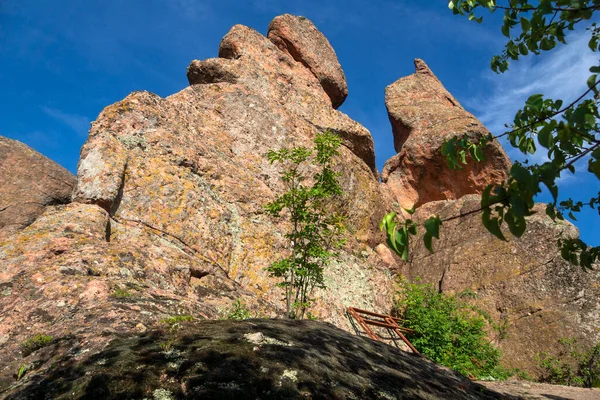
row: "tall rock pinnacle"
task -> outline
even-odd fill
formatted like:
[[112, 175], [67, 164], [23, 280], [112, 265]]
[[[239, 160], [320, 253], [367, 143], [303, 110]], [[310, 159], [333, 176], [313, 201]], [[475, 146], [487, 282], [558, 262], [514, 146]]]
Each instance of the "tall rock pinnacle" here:
[[445, 140], [466, 134], [474, 140], [490, 133], [472, 114], [465, 110], [447, 90], [423, 60], [415, 59], [415, 74], [401, 78], [385, 89], [385, 101], [394, 136], [394, 147], [398, 154], [386, 162], [382, 175], [383, 180], [391, 188], [400, 204], [406, 208], [437, 200], [456, 199], [466, 194], [480, 193], [489, 183], [498, 183], [504, 180], [510, 165], [510, 161], [499, 144], [494, 141], [485, 152], [486, 161], [478, 163], [471, 160], [462, 170], [450, 170], [440, 150]]

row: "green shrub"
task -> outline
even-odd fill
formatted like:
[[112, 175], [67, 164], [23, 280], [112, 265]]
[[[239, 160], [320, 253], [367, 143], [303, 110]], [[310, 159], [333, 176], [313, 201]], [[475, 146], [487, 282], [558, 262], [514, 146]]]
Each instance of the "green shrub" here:
[[600, 387], [600, 343], [599, 343], [587, 350], [578, 345], [576, 339], [568, 338], [562, 338], [558, 340], [558, 352], [554, 355], [544, 352], [537, 355], [536, 360], [543, 372], [540, 381], [554, 384], [585, 387], [589, 388], [594, 387]]
[[111, 295], [111, 297], [119, 299], [121, 299], [129, 298], [133, 295], [126, 289], [118, 288], [114, 290], [114, 291]]
[[24, 357], [28, 356], [28, 355], [37, 350], [47, 346], [53, 341], [53, 336], [42, 334], [38, 334], [34, 336], [21, 343], [20, 347], [22, 351]]
[[183, 322], [193, 321], [193, 317], [189, 315], [175, 315], [163, 319], [159, 321], [167, 326], [167, 333], [164, 341], [160, 342], [159, 346], [167, 353], [171, 351], [176, 340], [178, 332], [181, 327]]
[[400, 284], [400, 295], [401, 299], [396, 305], [396, 312], [403, 321], [404, 326], [415, 331], [405, 335], [423, 355], [435, 362], [453, 369], [467, 376], [473, 376], [480, 379], [505, 379], [512, 374], [499, 366], [501, 352], [488, 342], [485, 327], [489, 324], [481, 313], [458, 297], [447, 296], [437, 292], [432, 285], [412, 284], [402, 280]]
[[190, 315], [174, 315], [176, 316], [172, 316], [162, 319], [161, 322], [168, 325], [169, 327], [173, 327], [173, 326], [182, 322], [193, 321], [193, 317]]
[[222, 314], [221, 320], [222, 319], [239, 320], [243, 320], [253, 318], [260, 318], [259, 314], [253, 314], [245, 303], [240, 299], [236, 299], [232, 304], [230, 308], [225, 310]]

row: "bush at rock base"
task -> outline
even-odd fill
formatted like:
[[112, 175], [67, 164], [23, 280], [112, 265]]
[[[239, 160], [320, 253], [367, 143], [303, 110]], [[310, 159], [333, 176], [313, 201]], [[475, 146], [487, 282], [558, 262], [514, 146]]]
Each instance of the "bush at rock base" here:
[[512, 374], [499, 366], [501, 352], [488, 341], [485, 329], [488, 323], [481, 312], [468, 304], [458, 296], [448, 296], [437, 292], [433, 286], [413, 283], [402, 280], [398, 283], [400, 299], [395, 306], [396, 313], [404, 320], [403, 325], [415, 331], [406, 335], [416, 348], [425, 356], [435, 362], [453, 369], [468, 376], [473, 376], [479, 379], [491, 378], [496, 379], [505, 379]]

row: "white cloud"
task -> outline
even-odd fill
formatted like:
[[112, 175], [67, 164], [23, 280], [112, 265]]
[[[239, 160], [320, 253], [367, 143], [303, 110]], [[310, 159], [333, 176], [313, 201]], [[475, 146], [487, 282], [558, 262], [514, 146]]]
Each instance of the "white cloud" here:
[[73, 114], [66, 113], [60, 110], [48, 107], [42, 107], [42, 111], [49, 116], [62, 123], [68, 126], [80, 136], [86, 136], [88, 131], [90, 127], [90, 119], [84, 116]]
[[[499, 75], [487, 69], [482, 75], [483, 83], [482, 87], [487, 88], [487, 92], [473, 98], [465, 103], [493, 134], [497, 135], [506, 131], [504, 124], [512, 122], [515, 114], [524, 104], [527, 98], [533, 94], [542, 93], [546, 98], [561, 99], [567, 104], [578, 98], [587, 88], [586, 80], [590, 74], [589, 67], [598, 64], [598, 58], [587, 46], [589, 35], [586, 31], [572, 34], [568, 39], [568, 45], [560, 45], [554, 50], [539, 56], [531, 55], [511, 64], [509, 71]], [[527, 157], [511, 146], [506, 142], [502, 142], [512, 160], [522, 160], [528, 158], [530, 163], [540, 163], [548, 160], [546, 149], [538, 148], [536, 154]], [[570, 183], [576, 181], [575, 177], [569, 173], [564, 173], [560, 180], [561, 183]], [[587, 169], [578, 162], [577, 169]]]

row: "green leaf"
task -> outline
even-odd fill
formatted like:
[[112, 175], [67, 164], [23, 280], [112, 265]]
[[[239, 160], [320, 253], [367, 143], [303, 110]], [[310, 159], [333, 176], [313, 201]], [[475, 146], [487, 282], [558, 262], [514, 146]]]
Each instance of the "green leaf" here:
[[530, 171], [526, 168], [522, 166], [519, 162], [515, 162], [511, 168], [510, 175], [514, 178], [526, 188], [530, 193], [535, 194], [537, 193], [538, 186]]
[[427, 232], [426, 232], [423, 237], [425, 247], [431, 252], [433, 253], [432, 244], [432, 236]]
[[555, 47], [556, 43], [554, 39], [547, 38], [543, 38], [540, 43], [540, 48], [543, 50], [547, 51], [551, 50]]
[[599, 155], [595, 157], [597, 158], [590, 158], [588, 162], [588, 171], [594, 174], [599, 180], [600, 178], [600, 155]]
[[491, 217], [491, 210], [488, 208], [483, 211], [482, 216], [482, 220], [483, 224], [488, 231], [495, 236], [501, 240], [506, 241], [506, 239], [503, 234], [500, 228], [500, 222], [498, 217]]
[[551, 125], [547, 124], [539, 131], [538, 132], [538, 141], [540, 145], [547, 149], [549, 149], [553, 144], [553, 139], [552, 132], [553, 130]]
[[505, 216], [505, 220], [507, 223], [510, 231], [513, 235], [520, 238], [525, 231], [526, 227], [525, 217], [516, 215], [510, 209]]
[[429, 218], [424, 222], [424, 226], [428, 234], [437, 239], [439, 239], [439, 228], [442, 224], [442, 222], [438, 216], [433, 216]]
[[529, 51], [525, 43], [521, 42], [518, 47], [521, 55], [525, 56], [529, 54]]
[[526, 105], [533, 109], [535, 111], [539, 111], [543, 104], [543, 94], [534, 94], [529, 97], [526, 101]]
[[413, 223], [408, 226], [408, 233], [410, 233], [412, 235], [417, 235], [417, 228], [416, 224]]
[[520, 20], [521, 26], [523, 33], [524, 33], [530, 30], [531, 26], [531, 25], [528, 19], [524, 17], [523, 16]]
[[588, 88], [592, 88], [596, 83], [597, 75], [595, 74], [591, 74], [593, 75], [590, 75], [587, 81], [587, 84]]
[[380, 223], [380, 231], [382, 231], [392, 224], [396, 216], [396, 214], [395, 212], [391, 212], [384, 216], [384, 217]]

